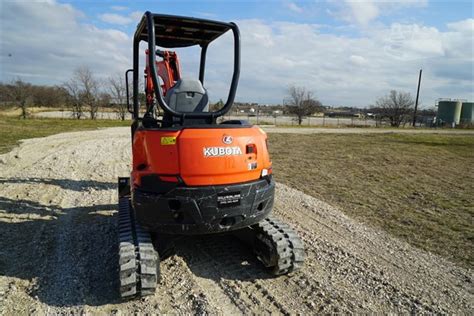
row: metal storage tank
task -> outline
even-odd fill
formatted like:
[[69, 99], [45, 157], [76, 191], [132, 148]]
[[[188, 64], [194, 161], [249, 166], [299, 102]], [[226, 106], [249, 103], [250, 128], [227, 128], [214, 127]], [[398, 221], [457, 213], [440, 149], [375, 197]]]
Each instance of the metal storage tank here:
[[474, 122], [474, 102], [463, 102], [462, 104], [461, 117], [460, 119], [461, 123], [468, 124], [473, 124]]
[[452, 124], [454, 121], [455, 125], [460, 123], [461, 112], [462, 106], [462, 101], [458, 101], [452, 100], [454, 101], [439, 101], [438, 106], [438, 120], [443, 123], [445, 123]]

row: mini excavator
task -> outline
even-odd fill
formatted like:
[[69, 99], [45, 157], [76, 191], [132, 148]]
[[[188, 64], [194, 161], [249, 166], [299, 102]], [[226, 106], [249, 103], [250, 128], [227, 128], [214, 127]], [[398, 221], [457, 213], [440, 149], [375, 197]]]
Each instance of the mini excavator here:
[[[272, 173], [272, 165], [267, 146], [267, 135], [263, 130], [242, 120], [216, 121], [231, 109], [236, 93], [240, 70], [240, 34], [237, 24], [186, 17], [157, 14], [145, 12], [135, 32], [133, 44], [133, 68], [126, 71], [127, 100], [129, 100], [129, 75], [132, 74], [132, 102], [128, 102], [128, 108], [133, 118], [131, 127], [132, 145], [132, 170], [129, 178], [118, 178], [119, 206], [118, 218], [119, 234], [119, 260], [120, 296], [126, 299], [154, 294], [160, 275], [160, 261], [171, 254], [173, 238], [185, 235], [228, 233], [239, 235], [251, 248], [266, 269], [275, 276], [286, 274], [300, 269], [305, 257], [303, 244], [297, 234], [286, 224], [270, 216], [274, 201], [275, 184]], [[206, 55], [209, 44], [228, 31], [232, 32], [234, 45], [233, 72], [227, 100], [221, 109], [210, 111], [208, 94], [204, 86]], [[201, 50], [200, 56], [199, 79], [182, 79], [179, 59], [176, 53], [165, 49], [192, 47], [199, 46]], [[139, 90], [139, 48], [141, 42], [146, 42], [145, 95], [144, 105], [140, 105]]]

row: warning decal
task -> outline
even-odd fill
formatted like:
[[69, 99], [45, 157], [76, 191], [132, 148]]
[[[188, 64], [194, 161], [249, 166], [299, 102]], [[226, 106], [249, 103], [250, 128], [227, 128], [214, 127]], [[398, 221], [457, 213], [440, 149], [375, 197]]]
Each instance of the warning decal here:
[[169, 137], [161, 137], [161, 145], [175, 145], [176, 143], [176, 138], [175, 136], [171, 136]]

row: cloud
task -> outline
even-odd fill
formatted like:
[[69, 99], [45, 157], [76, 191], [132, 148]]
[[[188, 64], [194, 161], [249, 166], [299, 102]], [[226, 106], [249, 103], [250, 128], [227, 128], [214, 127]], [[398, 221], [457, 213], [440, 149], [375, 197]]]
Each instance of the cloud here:
[[112, 10], [119, 11], [123, 11], [128, 10], [128, 7], [124, 6], [112, 6], [110, 7]]
[[[324, 104], [333, 105], [366, 106], [374, 103], [375, 99], [393, 89], [415, 93], [419, 68], [423, 68], [421, 96], [424, 102], [434, 104], [435, 98], [444, 97], [474, 99], [472, 88], [474, 55], [473, 50], [472, 19], [451, 22], [443, 30], [425, 25], [395, 23], [388, 26], [381, 26], [356, 37], [340, 35], [332, 29], [313, 24], [267, 21], [254, 19], [236, 21], [241, 30], [242, 50], [241, 78], [237, 92], [237, 100], [265, 103], [281, 103], [289, 85], [304, 86], [313, 91]], [[39, 3], [5, 2], [0, 13], [2, 34], [0, 41], [2, 52], [0, 58], [1, 80], [5, 82], [20, 76], [27, 81], [42, 84], [59, 84], [69, 78], [76, 67], [83, 65], [90, 67], [98, 76], [105, 77], [123, 71], [131, 66], [132, 37], [117, 29], [97, 27], [86, 23], [84, 14], [70, 5], [54, 3]], [[205, 82], [213, 102], [227, 97], [232, 71], [233, 42], [230, 32], [209, 46]], [[199, 48], [178, 49], [184, 77], [196, 78], [199, 62]], [[31, 30], [35, 31], [38, 36], [31, 36]]]
[[122, 15], [114, 13], [108, 13], [100, 14], [98, 18], [104, 22], [111, 24], [124, 26], [128, 25], [132, 23], [135, 23], [142, 17], [143, 13], [138, 11], [135, 11], [127, 15]]
[[214, 19], [218, 18], [217, 14], [209, 12], [200, 11], [196, 11], [194, 15], [200, 17], [210, 19]]
[[346, 0], [344, 1], [330, 1], [337, 7], [336, 11], [330, 11], [331, 14], [336, 17], [347, 22], [355, 24], [359, 26], [365, 27], [367, 26], [385, 12], [393, 13], [393, 11], [409, 7], [419, 7], [427, 5], [427, 0], [408, 0], [388, 1], [366, 0]]
[[[474, 60], [471, 48], [473, 44], [472, 35], [451, 29], [445, 33], [435, 28], [416, 24], [394, 24], [356, 38], [325, 33], [317, 26], [309, 24], [274, 22], [270, 23], [258, 20], [243, 20], [237, 21], [241, 29], [242, 43], [242, 61], [241, 78], [237, 96], [238, 100], [276, 103], [281, 102], [289, 85], [304, 86], [314, 91], [324, 104], [336, 105], [366, 106], [374, 103], [375, 99], [393, 89], [415, 93], [418, 71], [421, 66], [424, 70], [423, 84], [421, 93], [424, 100], [433, 104], [435, 99], [441, 97], [460, 97], [473, 100], [474, 96], [471, 87], [473, 78], [472, 67]], [[225, 82], [230, 82], [231, 64], [231, 38], [227, 37], [224, 43], [211, 45], [208, 52], [218, 51], [213, 57], [208, 59], [208, 66], [219, 71], [206, 73], [206, 81], [213, 99], [225, 98]], [[190, 65], [185, 62], [183, 69], [189, 69]], [[451, 95], [446, 95], [446, 91], [452, 91]], [[296, 37], [304, 40], [295, 41]]]
[[[0, 47], [2, 47], [2, 55], [0, 56], [1, 80], [6, 82], [19, 76], [24, 80], [37, 83], [60, 84], [70, 78], [73, 71], [78, 66], [85, 65], [91, 68], [99, 76], [105, 77], [118, 71], [122, 72], [131, 62], [130, 52], [131, 40], [127, 34], [115, 29], [101, 29], [89, 24], [82, 24], [84, 14], [68, 4], [61, 4], [50, 1], [45, 3], [31, 2], [3, 2], [0, 14], [2, 34], [0, 38]], [[11, 54], [10, 58], [3, 52]]]
[[393, 23], [388, 32], [383, 31], [379, 34], [380, 40], [384, 42], [384, 52], [396, 59], [404, 60], [426, 58], [445, 56], [445, 44], [442, 39], [442, 35], [435, 27], [427, 27], [414, 24], [404, 25], [406, 24]]
[[469, 33], [474, 36], [474, 21], [473, 17], [468, 19], [451, 23], [448, 23], [447, 26], [449, 30], [465, 33]]
[[292, 2], [288, 2], [287, 4], [286, 2], [286, 7], [290, 10], [296, 13], [303, 13], [303, 11], [304, 11], [302, 7], [298, 6], [296, 3]]
[[354, 65], [359, 66], [363, 66], [368, 64], [368, 62], [364, 57], [357, 55], [351, 55], [349, 58], [350, 62]]
[[350, 15], [346, 16], [346, 19], [350, 21], [353, 20], [358, 24], [362, 25], [366, 25], [374, 19], [379, 15], [379, 9], [376, 3], [369, 1], [365, 1], [361, 2], [357, 1], [346, 1], [346, 5], [349, 7], [349, 11]]
[[99, 15], [99, 18], [103, 21], [110, 24], [125, 25], [127, 25], [133, 22], [132, 18], [128, 17], [130, 16], [125, 16], [117, 14], [111, 13], [107, 13]]

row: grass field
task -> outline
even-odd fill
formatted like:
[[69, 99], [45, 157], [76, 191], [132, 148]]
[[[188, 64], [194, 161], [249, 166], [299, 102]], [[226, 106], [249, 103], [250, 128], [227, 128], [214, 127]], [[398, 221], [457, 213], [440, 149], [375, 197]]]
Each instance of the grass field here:
[[354, 135], [322, 134], [305, 135], [293, 134], [269, 134], [271, 154], [274, 165], [274, 172], [277, 180], [341, 208], [345, 213], [371, 225], [380, 227], [418, 247], [431, 251], [468, 267], [473, 267], [474, 216], [474, 136], [453, 135], [377, 134], [358, 134]]
[[130, 121], [106, 120], [84, 120], [62, 119], [20, 119], [16, 117], [6, 116], [0, 115], [0, 154], [10, 151], [17, 144], [20, 139], [32, 138], [37, 137], [42, 137], [63, 132], [96, 129], [102, 127], [125, 126], [130, 126]]

